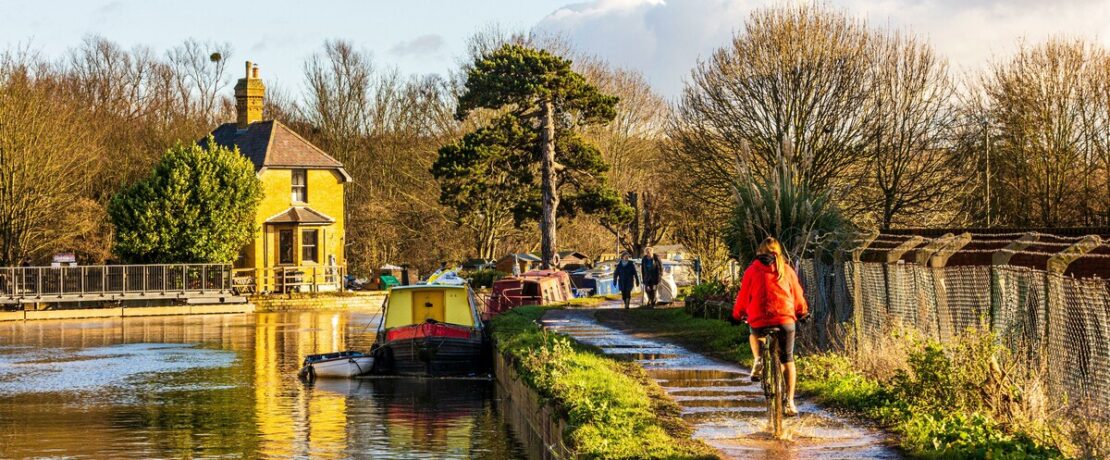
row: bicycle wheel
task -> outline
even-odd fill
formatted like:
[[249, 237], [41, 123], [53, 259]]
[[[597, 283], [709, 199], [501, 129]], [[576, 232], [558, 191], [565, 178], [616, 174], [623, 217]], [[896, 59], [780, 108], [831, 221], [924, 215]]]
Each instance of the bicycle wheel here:
[[773, 396], [770, 400], [770, 419], [772, 435], [776, 438], [781, 438], [783, 435], [783, 418], [784, 408], [783, 404], [784, 390], [784, 377], [781, 362], [780, 351], [778, 342], [773, 335], [768, 337], [770, 344], [769, 348], [770, 352], [770, 359], [767, 366], [771, 371], [770, 379], [771, 383]]

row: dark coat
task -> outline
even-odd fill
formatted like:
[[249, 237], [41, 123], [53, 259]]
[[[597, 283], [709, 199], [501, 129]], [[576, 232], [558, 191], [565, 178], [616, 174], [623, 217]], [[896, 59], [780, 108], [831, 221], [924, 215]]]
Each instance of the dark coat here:
[[[649, 259], [646, 258], [641, 260], [642, 281], [644, 285], [651, 286], [657, 285], [660, 283], [662, 270], [662, 261], [656, 253]], [[645, 262], [650, 260], [652, 266], [650, 270]]]
[[614, 284], [623, 292], [631, 292], [639, 283], [639, 275], [635, 264], [631, 260], [626, 263], [618, 262], [614, 269]]

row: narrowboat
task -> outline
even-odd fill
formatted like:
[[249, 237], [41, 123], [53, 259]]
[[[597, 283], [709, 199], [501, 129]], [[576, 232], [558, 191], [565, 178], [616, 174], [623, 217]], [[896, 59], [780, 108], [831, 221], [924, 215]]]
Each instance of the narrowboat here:
[[508, 277], [495, 281], [487, 305], [487, 315], [495, 315], [516, 307], [526, 305], [544, 305], [570, 301], [574, 296], [569, 275], [565, 271], [551, 270], [534, 270], [517, 277]]
[[482, 321], [475, 295], [465, 282], [454, 276], [448, 276], [422, 284], [392, 287], [389, 292], [383, 319], [379, 329], [375, 351], [376, 365], [375, 372], [390, 374], [424, 376], [454, 376], [478, 374], [487, 371], [488, 337]]

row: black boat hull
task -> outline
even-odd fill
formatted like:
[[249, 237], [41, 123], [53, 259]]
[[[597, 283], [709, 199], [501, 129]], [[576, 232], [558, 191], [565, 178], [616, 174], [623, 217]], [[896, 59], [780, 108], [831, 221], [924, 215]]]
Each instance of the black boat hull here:
[[439, 337], [419, 337], [391, 341], [381, 347], [383, 371], [391, 374], [413, 376], [461, 376], [482, 374], [488, 371], [488, 361], [484, 356], [485, 347], [482, 339]]

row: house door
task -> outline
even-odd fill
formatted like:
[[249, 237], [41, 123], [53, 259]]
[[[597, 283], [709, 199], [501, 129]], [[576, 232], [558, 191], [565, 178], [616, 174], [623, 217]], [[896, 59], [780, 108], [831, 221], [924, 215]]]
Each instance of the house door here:
[[412, 301], [413, 323], [422, 323], [429, 319], [433, 319], [439, 322], [445, 322], [444, 290], [417, 290], [412, 292]]

